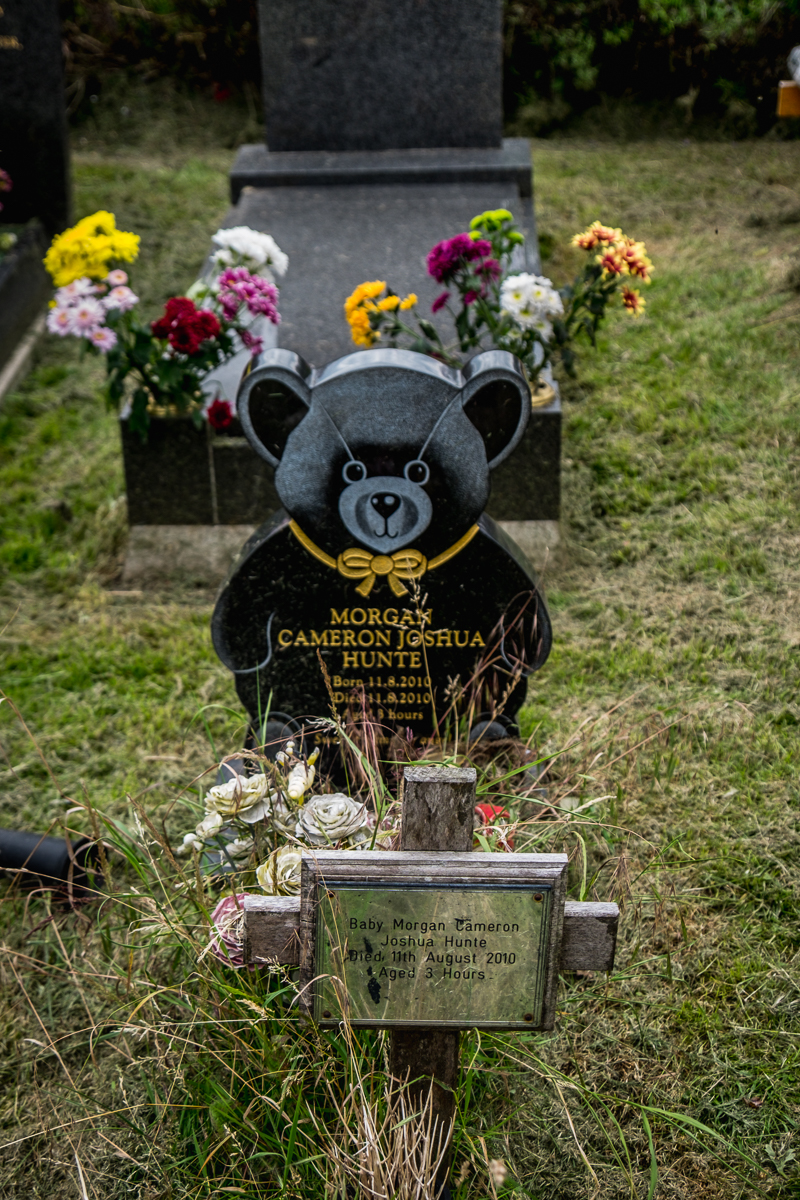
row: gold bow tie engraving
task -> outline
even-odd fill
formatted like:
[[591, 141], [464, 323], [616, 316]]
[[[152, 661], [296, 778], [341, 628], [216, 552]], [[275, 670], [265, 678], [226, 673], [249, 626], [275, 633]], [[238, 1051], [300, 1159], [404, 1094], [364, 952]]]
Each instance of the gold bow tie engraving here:
[[362, 580], [356, 590], [361, 596], [368, 597], [378, 577], [386, 577], [395, 596], [399, 597], [409, 593], [402, 581], [416, 579], [448, 561], [460, 552], [478, 532], [479, 527], [476, 523], [453, 545], [429, 561], [420, 551], [412, 549], [401, 550], [391, 555], [378, 554], [374, 556], [368, 549], [350, 548], [344, 551], [335, 559], [320, 548], [302, 531], [293, 519], [289, 526], [290, 530], [307, 551], [330, 568], [336, 570], [345, 578]]
[[348, 579], [362, 579], [363, 581], [355, 590], [365, 598], [369, 595], [378, 576], [385, 576], [395, 596], [399, 597], [408, 593], [408, 588], [400, 581], [420, 578], [425, 572], [428, 565], [426, 557], [415, 549], [402, 550], [389, 556], [381, 554], [373, 555], [368, 551], [357, 548], [350, 548], [339, 555], [336, 564], [339, 573]]

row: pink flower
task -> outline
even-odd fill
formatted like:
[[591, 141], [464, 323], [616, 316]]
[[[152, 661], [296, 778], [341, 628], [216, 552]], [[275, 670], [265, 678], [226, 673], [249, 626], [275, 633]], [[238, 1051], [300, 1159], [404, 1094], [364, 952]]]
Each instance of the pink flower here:
[[61, 288], [57, 289], [55, 297], [58, 304], [65, 302], [70, 303], [89, 296], [94, 296], [96, 293], [96, 287], [88, 277], [82, 277]]
[[435, 313], [441, 310], [446, 304], [450, 296], [449, 292], [445, 291], [438, 296], [433, 302], [430, 310]]
[[270, 322], [276, 325], [280, 323], [280, 316], [277, 310], [274, 300], [268, 296], [263, 294], [247, 301], [247, 306], [250, 312], [254, 315], [262, 314], [267, 317]]
[[104, 323], [105, 312], [101, 303], [93, 298], [85, 298], [73, 308], [73, 317], [76, 332], [87, 334], [92, 330]]
[[138, 301], [138, 298], [129, 287], [123, 285], [119, 285], [114, 287], [103, 300], [102, 303], [107, 310], [115, 309], [122, 313], [129, 311]]
[[464, 302], [467, 307], [472, 304], [479, 298], [479, 293], [473, 290], [470, 290], [465, 293], [464, 298]]
[[107, 352], [112, 349], [117, 343], [117, 336], [114, 331], [104, 326], [93, 329], [89, 332], [88, 337], [89, 341], [98, 349], [102, 352]]
[[440, 283], [447, 282], [461, 265], [488, 256], [492, 253], [491, 243], [482, 239], [472, 239], [468, 233], [461, 233], [437, 244], [428, 252], [427, 261], [428, 273]]
[[217, 282], [219, 288], [223, 289], [237, 282], [248, 280], [250, 277], [250, 273], [246, 267], [238, 267], [236, 268], [228, 268], [219, 275]]
[[126, 285], [128, 282], [128, 276], [124, 270], [116, 269], [110, 272], [106, 277], [105, 281], [109, 286], [113, 288]]
[[243, 942], [243, 921], [245, 893], [241, 893], [234, 896], [226, 896], [217, 905], [210, 916], [214, 931], [210, 945], [211, 951], [223, 962], [236, 968], [244, 967]]
[[241, 331], [241, 339], [244, 345], [251, 350], [252, 355], [257, 355], [261, 353], [263, 348], [263, 342], [261, 338], [253, 334], [249, 330], [245, 329]]
[[58, 306], [49, 310], [46, 324], [49, 332], [63, 336], [75, 333], [73, 317], [73, 310], [68, 307], [58, 307]]

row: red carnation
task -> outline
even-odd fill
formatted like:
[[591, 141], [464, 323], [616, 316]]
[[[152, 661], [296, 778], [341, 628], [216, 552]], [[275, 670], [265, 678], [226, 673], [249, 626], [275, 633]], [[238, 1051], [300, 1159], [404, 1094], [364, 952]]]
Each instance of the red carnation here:
[[206, 414], [209, 424], [216, 430], [223, 430], [229, 427], [233, 420], [233, 410], [230, 400], [217, 398], [212, 403], [208, 408]]
[[174, 297], [166, 302], [164, 316], [151, 324], [151, 330], [155, 337], [168, 340], [173, 349], [190, 356], [195, 353], [203, 342], [218, 335], [221, 328], [218, 320], [214, 314], [206, 310], [198, 310], [192, 301], [185, 297]]

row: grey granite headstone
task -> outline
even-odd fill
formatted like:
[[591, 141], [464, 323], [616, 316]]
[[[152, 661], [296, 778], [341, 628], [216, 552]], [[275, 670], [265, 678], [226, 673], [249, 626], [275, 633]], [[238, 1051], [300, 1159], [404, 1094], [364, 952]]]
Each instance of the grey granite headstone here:
[[406, 147], [499, 147], [502, 129], [501, 84], [501, 0], [260, 0], [259, 9], [267, 145], [273, 150], [378, 150]]
[[51, 235], [69, 225], [71, 213], [67, 129], [64, 100], [61, 39], [58, 0], [2, 0], [0, 7], [0, 165], [13, 179], [13, 189], [0, 197], [4, 206], [0, 218], [3, 223], [23, 223], [38, 217]]

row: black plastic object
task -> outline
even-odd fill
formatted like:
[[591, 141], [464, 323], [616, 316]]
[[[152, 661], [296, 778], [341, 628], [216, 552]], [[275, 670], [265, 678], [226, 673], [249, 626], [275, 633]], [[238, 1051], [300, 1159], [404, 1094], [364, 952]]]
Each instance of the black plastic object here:
[[42, 886], [67, 891], [71, 883], [73, 895], [87, 893], [90, 889], [87, 871], [96, 868], [98, 856], [96, 843], [88, 838], [81, 838], [70, 844], [63, 838], [51, 837], [28, 832], [2, 829], [0, 833], [0, 870], [13, 871], [24, 886]]

